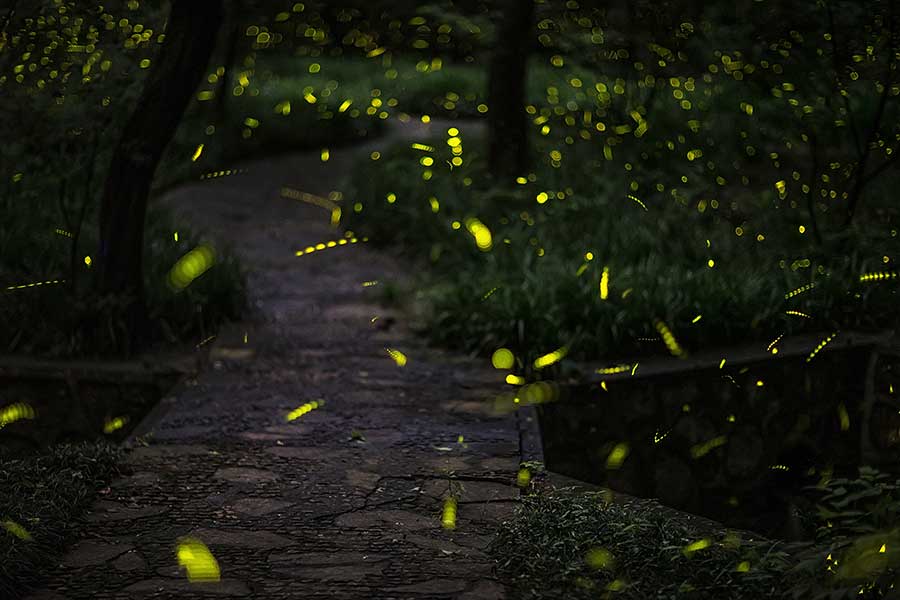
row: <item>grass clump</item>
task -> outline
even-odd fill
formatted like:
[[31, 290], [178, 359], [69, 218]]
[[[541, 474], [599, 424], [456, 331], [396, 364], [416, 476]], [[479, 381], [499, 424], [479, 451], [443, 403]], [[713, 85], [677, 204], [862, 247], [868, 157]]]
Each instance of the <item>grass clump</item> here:
[[605, 597], [628, 598], [750, 598], [779, 597], [780, 577], [787, 563], [787, 556], [770, 542], [740, 539], [737, 534], [707, 531], [674, 516], [653, 503], [636, 502], [627, 504], [609, 503], [603, 493], [549, 493], [527, 497], [513, 519], [504, 523], [492, 547], [501, 574], [511, 581], [518, 597], [531, 599], [548, 598], [592, 598]]
[[[775, 542], [734, 531], [663, 507], [652, 501], [631, 498], [610, 503], [609, 491], [576, 493], [570, 490], [553, 490], [527, 496], [511, 520], [503, 523], [491, 548], [501, 574], [513, 588], [514, 597], [535, 600], [547, 598], [722, 599], [765, 598], [802, 599], [889, 598], [898, 580], [899, 555], [897, 530], [866, 530], [866, 534], [849, 537], [832, 535], [816, 544]], [[859, 519], [860, 515], [846, 511], [841, 517]]]
[[118, 472], [116, 464], [121, 455], [121, 449], [104, 443], [85, 443], [76, 445], [59, 445], [42, 454], [22, 459], [0, 460], [0, 537], [4, 538], [0, 546], [0, 596], [12, 599], [22, 597], [52, 566], [59, 557], [65, 541], [72, 531], [71, 524], [92, 499], [97, 490], [108, 483]]

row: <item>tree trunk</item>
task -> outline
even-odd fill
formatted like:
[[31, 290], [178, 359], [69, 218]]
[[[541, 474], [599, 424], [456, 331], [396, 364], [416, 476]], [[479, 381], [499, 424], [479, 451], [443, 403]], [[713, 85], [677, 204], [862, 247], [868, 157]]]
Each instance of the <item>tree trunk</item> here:
[[527, 121], [524, 109], [525, 101], [526, 64], [531, 43], [534, 8], [533, 0], [501, 0], [499, 20], [496, 26], [496, 41], [489, 72], [489, 110], [488, 114], [489, 160], [491, 173], [500, 181], [507, 183], [517, 176], [524, 175], [529, 167], [528, 150]]
[[165, 39], [152, 67], [137, 105], [126, 123], [113, 154], [102, 198], [100, 217], [100, 243], [96, 289], [102, 295], [127, 296], [126, 321], [133, 348], [147, 329], [147, 319], [143, 291], [142, 255], [145, 214], [152, 178], [165, 148], [173, 136], [181, 118], [208, 64], [222, 18], [224, 0], [173, 0], [165, 32]]
[[241, 19], [243, 12], [242, 0], [233, 0], [229, 6], [228, 15], [229, 26], [224, 41], [225, 53], [223, 61], [224, 72], [218, 81], [215, 103], [213, 122], [217, 128], [224, 128], [226, 123], [226, 103], [232, 92], [231, 83], [232, 76], [237, 58], [238, 43], [243, 32], [243, 24]]

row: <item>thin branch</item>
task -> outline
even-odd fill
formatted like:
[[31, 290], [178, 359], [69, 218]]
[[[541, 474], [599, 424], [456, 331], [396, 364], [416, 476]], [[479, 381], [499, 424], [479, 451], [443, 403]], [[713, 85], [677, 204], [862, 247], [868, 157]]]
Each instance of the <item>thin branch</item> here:
[[887, 160], [867, 174], [864, 179], [864, 184], [868, 183], [879, 175], [894, 163], [900, 158], [900, 144], [896, 144], [892, 149]]
[[92, 148], [87, 168], [87, 174], [85, 184], [85, 189], [77, 221], [72, 236], [70, 263], [71, 277], [71, 288], [74, 292], [76, 288], [77, 272], [77, 253], [78, 243], [84, 220], [87, 207], [92, 196], [92, 186], [95, 169], [96, 160], [99, 150], [99, 136], [92, 134]]
[[849, 226], [855, 213], [864, 186], [871, 177], [866, 178], [866, 168], [868, 160], [871, 155], [872, 145], [880, 128], [892, 83], [891, 75], [894, 68], [894, 39], [895, 35], [894, 22], [894, 1], [889, 2], [889, 22], [890, 58], [886, 67], [882, 91], [880, 95], [878, 104], [873, 122], [868, 132], [862, 155], [855, 171], [854, 185], [848, 200], [847, 215], [845, 226]]
[[11, 6], [9, 8], [3, 22], [2, 26], [0, 26], [0, 32], [5, 32], [7, 27], [10, 23], [15, 15], [18, 0], [12, 0]]
[[831, 45], [832, 47], [832, 66], [835, 73], [835, 80], [847, 114], [847, 118], [850, 126], [858, 156], [862, 156], [863, 152], [863, 148], [861, 147], [860, 138], [854, 115], [850, 105], [848, 95], [845, 95], [845, 90], [840, 75], [840, 68], [838, 62], [838, 47], [836, 39], [836, 30], [834, 18], [830, 2], [825, 1]]

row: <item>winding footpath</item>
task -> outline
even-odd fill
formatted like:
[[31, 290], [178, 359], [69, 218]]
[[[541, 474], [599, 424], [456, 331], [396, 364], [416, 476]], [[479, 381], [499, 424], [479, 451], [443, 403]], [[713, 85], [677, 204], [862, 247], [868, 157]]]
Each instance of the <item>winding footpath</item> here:
[[[405, 327], [405, 317], [377, 306], [377, 286], [363, 286], [363, 281], [402, 281], [406, 268], [360, 242], [297, 257], [296, 250], [343, 237], [330, 224], [327, 210], [280, 195], [283, 186], [323, 196], [336, 189], [356, 158], [399, 140], [423, 140], [428, 127], [414, 123], [396, 127], [386, 138], [331, 152], [330, 161], [322, 163], [318, 152], [248, 163], [245, 174], [201, 181], [180, 187], [160, 199], [214, 239], [231, 243], [247, 267], [249, 294], [254, 310], [246, 322], [227, 327], [213, 342], [210, 370], [174, 388], [136, 432], [137, 439], [126, 460], [131, 475], [113, 482], [79, 521], [80, 535], [43, 589], [30, 597], [36, 600], [60, 599], [245, 597], [250, 598], [451, 598], [488, 600], [505, 596], [486, 551], [497, 523], [511, 513], [519, 496], [515, 477], [521, 457], [517, 414], [494, 415], [491, 399], [503, 390], [503, 375], [484, 364], [429, 348]], [[176, 543], [186, 535], [204, 541], [219, 564], [222, 579], [216, 583], [190, 583], [176, 557]], [[455, 530], [442, 528], [442, 509], [448, 494], [458, 498]], [[409, 362], [400, 368], [385, 348], [401, 350]], [[304, 405], [303, 414], [288, 422], [285, 415]], [[374, 317], [395, 322], [385, 330]]]

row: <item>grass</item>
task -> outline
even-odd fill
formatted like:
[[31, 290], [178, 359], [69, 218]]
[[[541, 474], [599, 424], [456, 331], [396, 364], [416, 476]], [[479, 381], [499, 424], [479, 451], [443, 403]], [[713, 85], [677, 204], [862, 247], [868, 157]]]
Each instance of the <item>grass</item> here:
[[[771, 542], [740, 539], [737, 535], [705, 531], [660, 509], [657, 504], [636, 502], [631, 504], [606, 503], [602, 493], [567, 494], [553, 493], [527, 497], [513, 519], [504, 523], [492, 547], [501, 574], [510, 579], [520, 598], [596, 598], [604, 596], [622, 598], [749, 598], [776, 597], [781, 572], [788, 560]], [[745, 560], [753, 566], [748, 572], [739, 572], [736, 568]]]
[[[97, 299], [90, 290], [91, 268], [85, 261], [96, 247], [96, 224], [93, 218], [86, 219], [77, 249], [72, 249], [72, 239], [56, 232], [60, 224], [52, 205], [36, 203], [28, 207], [16, 203], [8, 207], [13, 219], [0, 224], [0, 246], [3, 250], [2, 272], [4, 285], [19, 285], [34, 282], [66, 280], [62, 283], [4, 291], [2, 297], [4, 318], [0, 327], [7, 344], [3, 351], [44, 356], [97, 356], [115, 347], [116, 337], [125, 335], [115, 299]], [[201, 243], [209, 243], [183, 225], [176, 225], [171, 214], [154, 206], [148, 213], [144, 267], [146, 301], [155, 332], [155, 341], [173, 344], [198, 343], [225, 321], [239, 319], [246, 307], [244, 272], [230, 248], [218, 248], [215, 264], [183, 291], [175, 292], [167, 285], [167, 274], [180, 257]], [[100, 321], [99, 335], [91, 336], [81, 326], [89, 320]], [[29, 238], [22, 237], [20, 226], [28, 222]], [[75, 272], [71, 271], [70, 256], [75, 251]]]
[[[881, 254], [892, 238], [887, 230], [854, 233], [855, 250], [843, 257], [810, 246], [782, 214], [766, 212], [771, 195], [743, 204], [754, 216], [754, 227], [739, 237], [729, 217], [701, 212], [673, 197], [644, 208], [621, 191], [627, 184], [619, 173], [603, 167], [589, 174], [573, 174], [570, 185], [554, 187], [541, 182], [559, 176], [552, 168], [538, 166], [535, 179], [511, 190], [486, 187], [485, 166], [478, 150], [484, 142], [468, 135], [461, 124], [465, 163], [452, 171], [439, 167], [452, 157], [444, 139], [422, 140], [438, 149], [429, 154], [402, 146], [387, 152], [377, 161], [366, 160], [354, 173], [354, 187], [347, 195], [363, 201], [362, 211], [349, 214], [348, 226], [380, 243], [400, 245], [426, 268], [419, 280], [418, 302], [426, 315], [428, 334], [435, 341], [486, 354], [502, 346], [512, 348], [524, 366], [540, 355], [566, 344], [573, 359], [596, 360], [667, 351], [662, 344], [649, 347], [638, 339], [657, 337], [654, 320], [664, 320], [687, 351], [710, 345], [772, 339], [781, 333], [842, 328], [880, 329], [891, 312], [896, 288], [858, 282], [860, 273], [882, 270]], [[490, 252], [480, 252], [463, 223], [475, 215], [491, 230], [493, 244]], [[786, 300], [786, 293], [812, 282], [818, 287]], [[599, 285], [606, 268], [608, 297], [601, 299]], [[419, 163], [424, 155], [433, 156], [435, 168]], [[786, 314], [787, 310], [804, 312], [810, 319]], [[757, 240], [754, 231], [766, 231], [764, 243]], [[430, 171], [428, 180], [408, 174]], [[540, 192], [548, 199], [542, 204], [533, 200]]]
[[0, 537], [4, 538], [0, 546], [0, 596], [12, 599], [23, 597], [29, 587], [37, 583], [60, 556], [65, 541], [72, 531], [71, 524], [92, 499], [99, 488], [107, 484], [118, 472], [116, 465], [121, 453], [118, 448], [102, 443], [86, 443], [77, 445], [59, 445], [42, 454], [25, 459], [1, 461], [0, 468]]
[[533, 600], [557, 598], [690, 599], [795, 598], [887, 598], [895, 571], [884, 568], [888, 564], [897, 565], [897, 554], [873, 561], [871, 548], [895, 541], [896, 534], [882, 534], [880, 540], [861, 538], [852, 544], [836, 543], [831, 545], [783, 544], [720, 528], [659, 506], [656, 502], [633, 499], [611, 503], [607, 492], [576, 492], [568, 490], [552, 490], [526, 497], [513, 518], [503, 523], [490, 551], [498, 562], [498, 572], [513, 588], [513, 597]]

